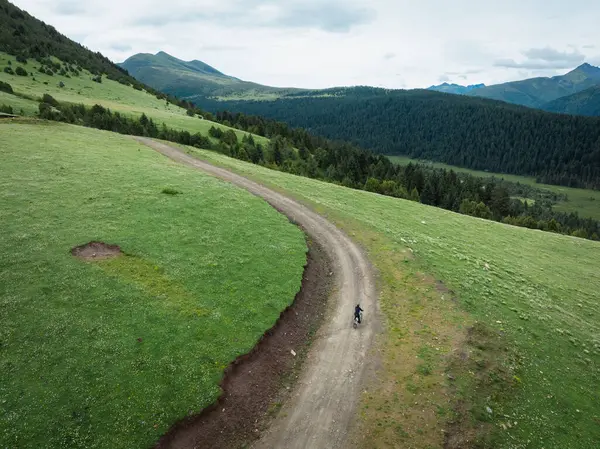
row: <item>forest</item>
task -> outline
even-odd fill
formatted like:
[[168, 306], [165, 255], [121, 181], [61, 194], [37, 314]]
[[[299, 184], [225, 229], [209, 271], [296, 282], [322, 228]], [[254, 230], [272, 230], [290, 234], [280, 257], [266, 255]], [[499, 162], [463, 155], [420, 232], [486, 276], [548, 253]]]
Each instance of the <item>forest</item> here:
[[342, 139], [377, 153], [409, 156], [413, 158], [430, 160], [473, 169], [502, 173], [535, 176], [540, 182], [567, 186], [600, 189], [600, 118], [555, 114], [496, 101], [421, 90], [407, 91], [388, 90], [366, 87], [356, 87], [297, 93], [272, 101], [219, 101], [208, 99], [198, 100], [197, 105], [214, 113], [223, 110], [236, 111], [282, 121], [291, 126], [305, 128], [311, 133], [333, 139]]
[[[600, 221], [581, 218], [576, 213], [568, 214], [553, 211], [552, 206], [558, 199], [557, 195], [528, 186], [492, 179], [484, 179], [443, 169], [435, 169], [417, 164], [395, 165], [386, 157], [344, 142], [337, 142], [313, 135], [302, 129], [294, 129], [283, 123], [242, 114], [220, 113], [214, 119], [219, 123], [249, 132], [240, 140], [233, 130], [213, 126], [207, 135], [174, 130], [163, 124], [159, 125], [145, 115], [135, 118], [117, 113], [98, 105], [89, 108], [83, 105], [62, 104], [46, 94], [39, 108], [40, 118], [71, 123], [126, 134], [146, 136], [217, 151], [230, 156], [270, 168], [384, 195], [407, 199], [469, 215], [535, 229], [598, 240], [600, 233]], [[268, 146], [257, 143], [251, 133], [271, 138]], [[525, 197], [535, 201], [531, 204], [512, 197]], [[190, 116], [202, 112], [190, 108]]]

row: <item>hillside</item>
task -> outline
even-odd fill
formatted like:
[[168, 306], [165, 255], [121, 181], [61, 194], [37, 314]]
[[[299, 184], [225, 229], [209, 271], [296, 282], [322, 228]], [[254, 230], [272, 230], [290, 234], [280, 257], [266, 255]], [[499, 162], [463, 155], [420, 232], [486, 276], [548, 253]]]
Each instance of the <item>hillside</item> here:
[[541, 108], [545, 104], [560, 98], [574, 94], [600, 84], [600, 68], [585, 63], [565, 75], [547, 78], [541, 77], [489, 86], [471, 91], [466, 95], [493, 99], [535, 108]]
[[[139, 117], [143, 114], [152, 119], [159, 125], [166, 123], [172, 129], [207, 135], [212, 126], [227, 132], [230, 128], [205, 119], [201, 119], [195, 115], [191, 116], [187, 110], [171, 102], [166, 101], [162, 93], [155, 95], [138, 86], [112, 80], [105, 76], [98, 76], [82, 68], [79, 74], [61, 75], [60, 70], [48, 72], [37, 60], [19, 58], [22, 62], [17, 61], [16, 57], [0, 52], [0, 69], [22, 67], [28, 72], [28, 76], [20, 76], [0, 70], [0, 82], [10, 85], [12, 93], [4, 92], [0, 87], [0, 107], [11, 107], [14, 113], [29, 116], [36, 116], [39, 111], [39, 104], [45, 94], [48, 94], [60, 102], [92, 106], [96, 104], [131, 117]], [[54, 57], [50, 59], [55, 66], [64, 67], [68, 65]], [[238, 130], [231, 130], [241, 139], [246, 134]], [[264, 144], [269, 140], [255, 135], [256, 140]]]
[[[200, 158], [227, 168], [291, 195], [325, 214], [366, 248], [382, 279], [381, 309], [386, 324], [380, 347], [383, 359], [377, 381], [368, 386], [361, 409], [361, 437], [365, 434], [370, 448], [403, 447], [409, 438], [414, 447], [490, 447], [504, 449], [517, 447], [591, 449], [600, 437], [600, 430], [594, 417], [599, 416], [600, 410], [596, 397], [600, 351], [596, 324], [600, 318], [597, 303], [600, 280], [596, 273], [600, 268], [600, 243], [547, 234], [463, 216], [411, 202], [346, 188], [270, 170], [206, 151], [190, 150]], [[478, 445], [467, 443], [453, 445], [443, 439], [441, 429], [445, 421], [460, 422], [460, 414], [466, 411], [469, 422], [490, 432]], [[456, 350], [455, 338], [468, 330], [476, 340], [460, 354], [470, 354], [471, 364], [448, 367], [448, 354]], [[446, 382], [459, 388], [460, 408], [452, 409], [443, 393]], [[473, 319], [492, 329], [490, 334], [475, 332], [471, 325]], [[467, 437], [478, 439], [469, 429], [458, 427]], [[460, 316], [453, 307], [455, 300], [466, 314]], [[497, 342], [490, 335], [507, 337], [507, 341]], [[517, 349], [506, 360], [506, 347]], [[447, 438], [456, 434], [456, 429], [444, 432]]]
[[[41, 122], [0, 122], [0, 211], [0, 262], [2, 277], [0, 284], [0, 342], [0, 447], [88, 447], [112, 449], [149, 448], [177, 421], [212, 404], [221, 392], [219, 386], [224, 370], [237, 356], [248, 353], [294, 298], [299, 289], [306, 261], [306, 239], [301, 231], [261, 199], [207, 175], [176, 164], [126, 136], [69, 125]], [[71, 248], [96, 240], [119, 246], [124, 254], [114, 258], [81, 260], [71, 255]]]
[[301, 89], [281, 89], [244, 81], [224, 74], [200, 61], [182, 61], [162, 51], [155, 54], [138, 54], [131, 57], [119, 65], [141, 81], [163, 92], [182, 98], [192, 100], [208, 96], [213, 97], [244, 98], [249, 99], [268, 98], [272, 99]]
[[146, 89], [154, 94], [158, 93], [133, 78], [124, 70], [99, 53], [93, 52], [63, 35], [53, 27], [37, 19], [6, 0], [0, 0], [0, 51], [25, 59], [37, 59], [39, 63], [47, 62], [46, 66], [49, 70], [53, 69], [51, 62], [45, 59], [49, 57], [55, 57], [66, 63], [65, 68], [73, 68], [76, 70], [70, 71], [70, 75], [83, 68], [95, 75], [105, 74], [111, 79]]
[[[37, 113], [38, 105], [44, 94], [49, 94], [60, 102], [81, 103], [91, 106], [95, 104], [132, 116], [146, 115], [160, 124], [167, 122], [172, 128], [189, 132], [206, 134], [213, 125], [225, 131], [230, 128], [205, 120], [201, 120], [186, 109], [193, 105], [160, 92], [132, 77], [124, 70], [99, 53], [91, 51], [61, 34], [54, 28], [39, 20], [5, 0], [0, 0], [0, 81], [11, 86], [12, 94], [0, 88], [0, 106], [11, 107], [14, 113], [32, 116]], [[26, 76], [19, 76], [16, 72], [19, 67]], [[241, 140], [244, 133], [234, 130]], [[267, 139], [256, 137], [259, 142], [266, 143]], [[201, 64], [193, 64], [197, 70], [201, 69]]]
[[574, 186], [600, 188], [600, 119], [559, 115], [480, 98], [443, 94], [424, 90], [394, 91], [371, 88], [343, 88], [316, 92], [319, 96], [309, 93], [283, 98], [273, 101], [217, 101], [206, 99], [197, 103], [203, 108], [214, 111], [230, 110], [277, 119], [331, 139], [346, 140], [379, 153], [406, 155], [416, 158], [442, 162], [462, 167], [503, 173], [535, 176], [547, 183]]
[[431, 86], [426, 90], [430, 90], [444, 93], [459, 94], [465, 94], [471, 91], [476, 89], [480, 89], [486, 87], [485, 84], [479, 84], [464, 86], [456, 84], [443, 83], [443, 84]]
[[552, 112], [588, 116], [600, 116], [600, 85], [598, 85], [587, 89], [578, 93], [560, 98], [541, 106], [542, 109]]

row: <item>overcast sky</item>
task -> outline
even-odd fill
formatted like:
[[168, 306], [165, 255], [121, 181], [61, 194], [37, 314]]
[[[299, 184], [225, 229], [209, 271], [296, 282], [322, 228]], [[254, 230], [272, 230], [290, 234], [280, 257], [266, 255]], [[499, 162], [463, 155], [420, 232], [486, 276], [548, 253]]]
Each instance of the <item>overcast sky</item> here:
[[117, 63], [138, 52], [155, 53], [162, 50], [184, 60], [199, 59], [227, 74], [243, 79], [269, 85], [319, 88], [346, 85], [369, 85], [396, 88], [424, 87], [446, 81], [463, 84], [484, 83], [489, 84], [530, 77], [560, 75], [584, 62], [600, 65], [600, 0], [590, 0], [252, 0], [10, 0], [18, 6], [94, 51], [99, 51]]

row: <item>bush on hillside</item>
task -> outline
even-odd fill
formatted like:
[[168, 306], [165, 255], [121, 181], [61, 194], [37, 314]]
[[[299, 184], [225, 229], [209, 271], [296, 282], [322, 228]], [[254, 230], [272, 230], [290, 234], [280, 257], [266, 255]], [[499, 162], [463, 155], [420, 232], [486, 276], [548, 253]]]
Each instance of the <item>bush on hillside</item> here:
[[23, 56], [21, 55], [17, 55], [16, 57], [16, 61], [23, 64], [27, 64], [27, 59]]
[[58, 107], [59, 103], [58, 102], [55, 98], [50, 95], [46, 93], [46, 94], [43, 95], [42, 99], [42, 103], [45, 103], [50, 105], [54, 107]]
[[28, 76], [28, 73], [23, 67], [19, 66], [18, 68], [17, 66], [15, 73], [20, 76]]
[[13, 109], [10, 105], [6, 105], [2, 104], [1, 106], [0, 104], [0, 113], [11, 114], [11, 115], [14, 114]]
[[167, 187], [166, 189], [165, 187], [162, 191], [163, 194], [171, 195], [175, 195], [182, 194], [182, 192], [173, 188]]
[[4, 72], [9, 74], [14, 75], [14, 72], [12, 68], [8, 66], [7, 65], [4, 69]]
[[13, 92], [12, 86], [8, 83], [0, 81], [0, 91], [6, 92], [12, 94]]
[[209, 128], [209, 135], [214, 138], [221, 139], [222, 135], [223, 137], [223, 132], [221, 129], [214, 126], [211, 126], [210, 130]]

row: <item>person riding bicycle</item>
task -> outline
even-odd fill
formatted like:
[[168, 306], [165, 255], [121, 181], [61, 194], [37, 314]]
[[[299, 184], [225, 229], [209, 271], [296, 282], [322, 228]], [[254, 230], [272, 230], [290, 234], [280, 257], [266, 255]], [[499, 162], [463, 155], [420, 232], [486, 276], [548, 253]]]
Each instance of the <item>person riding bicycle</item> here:
[[360, 313], [364, 311], [360, 306], [360, 304], [357, 304], [355, 308], [355, 310], [354, 315], [360, 325], [361, 322], [361, 315]]

